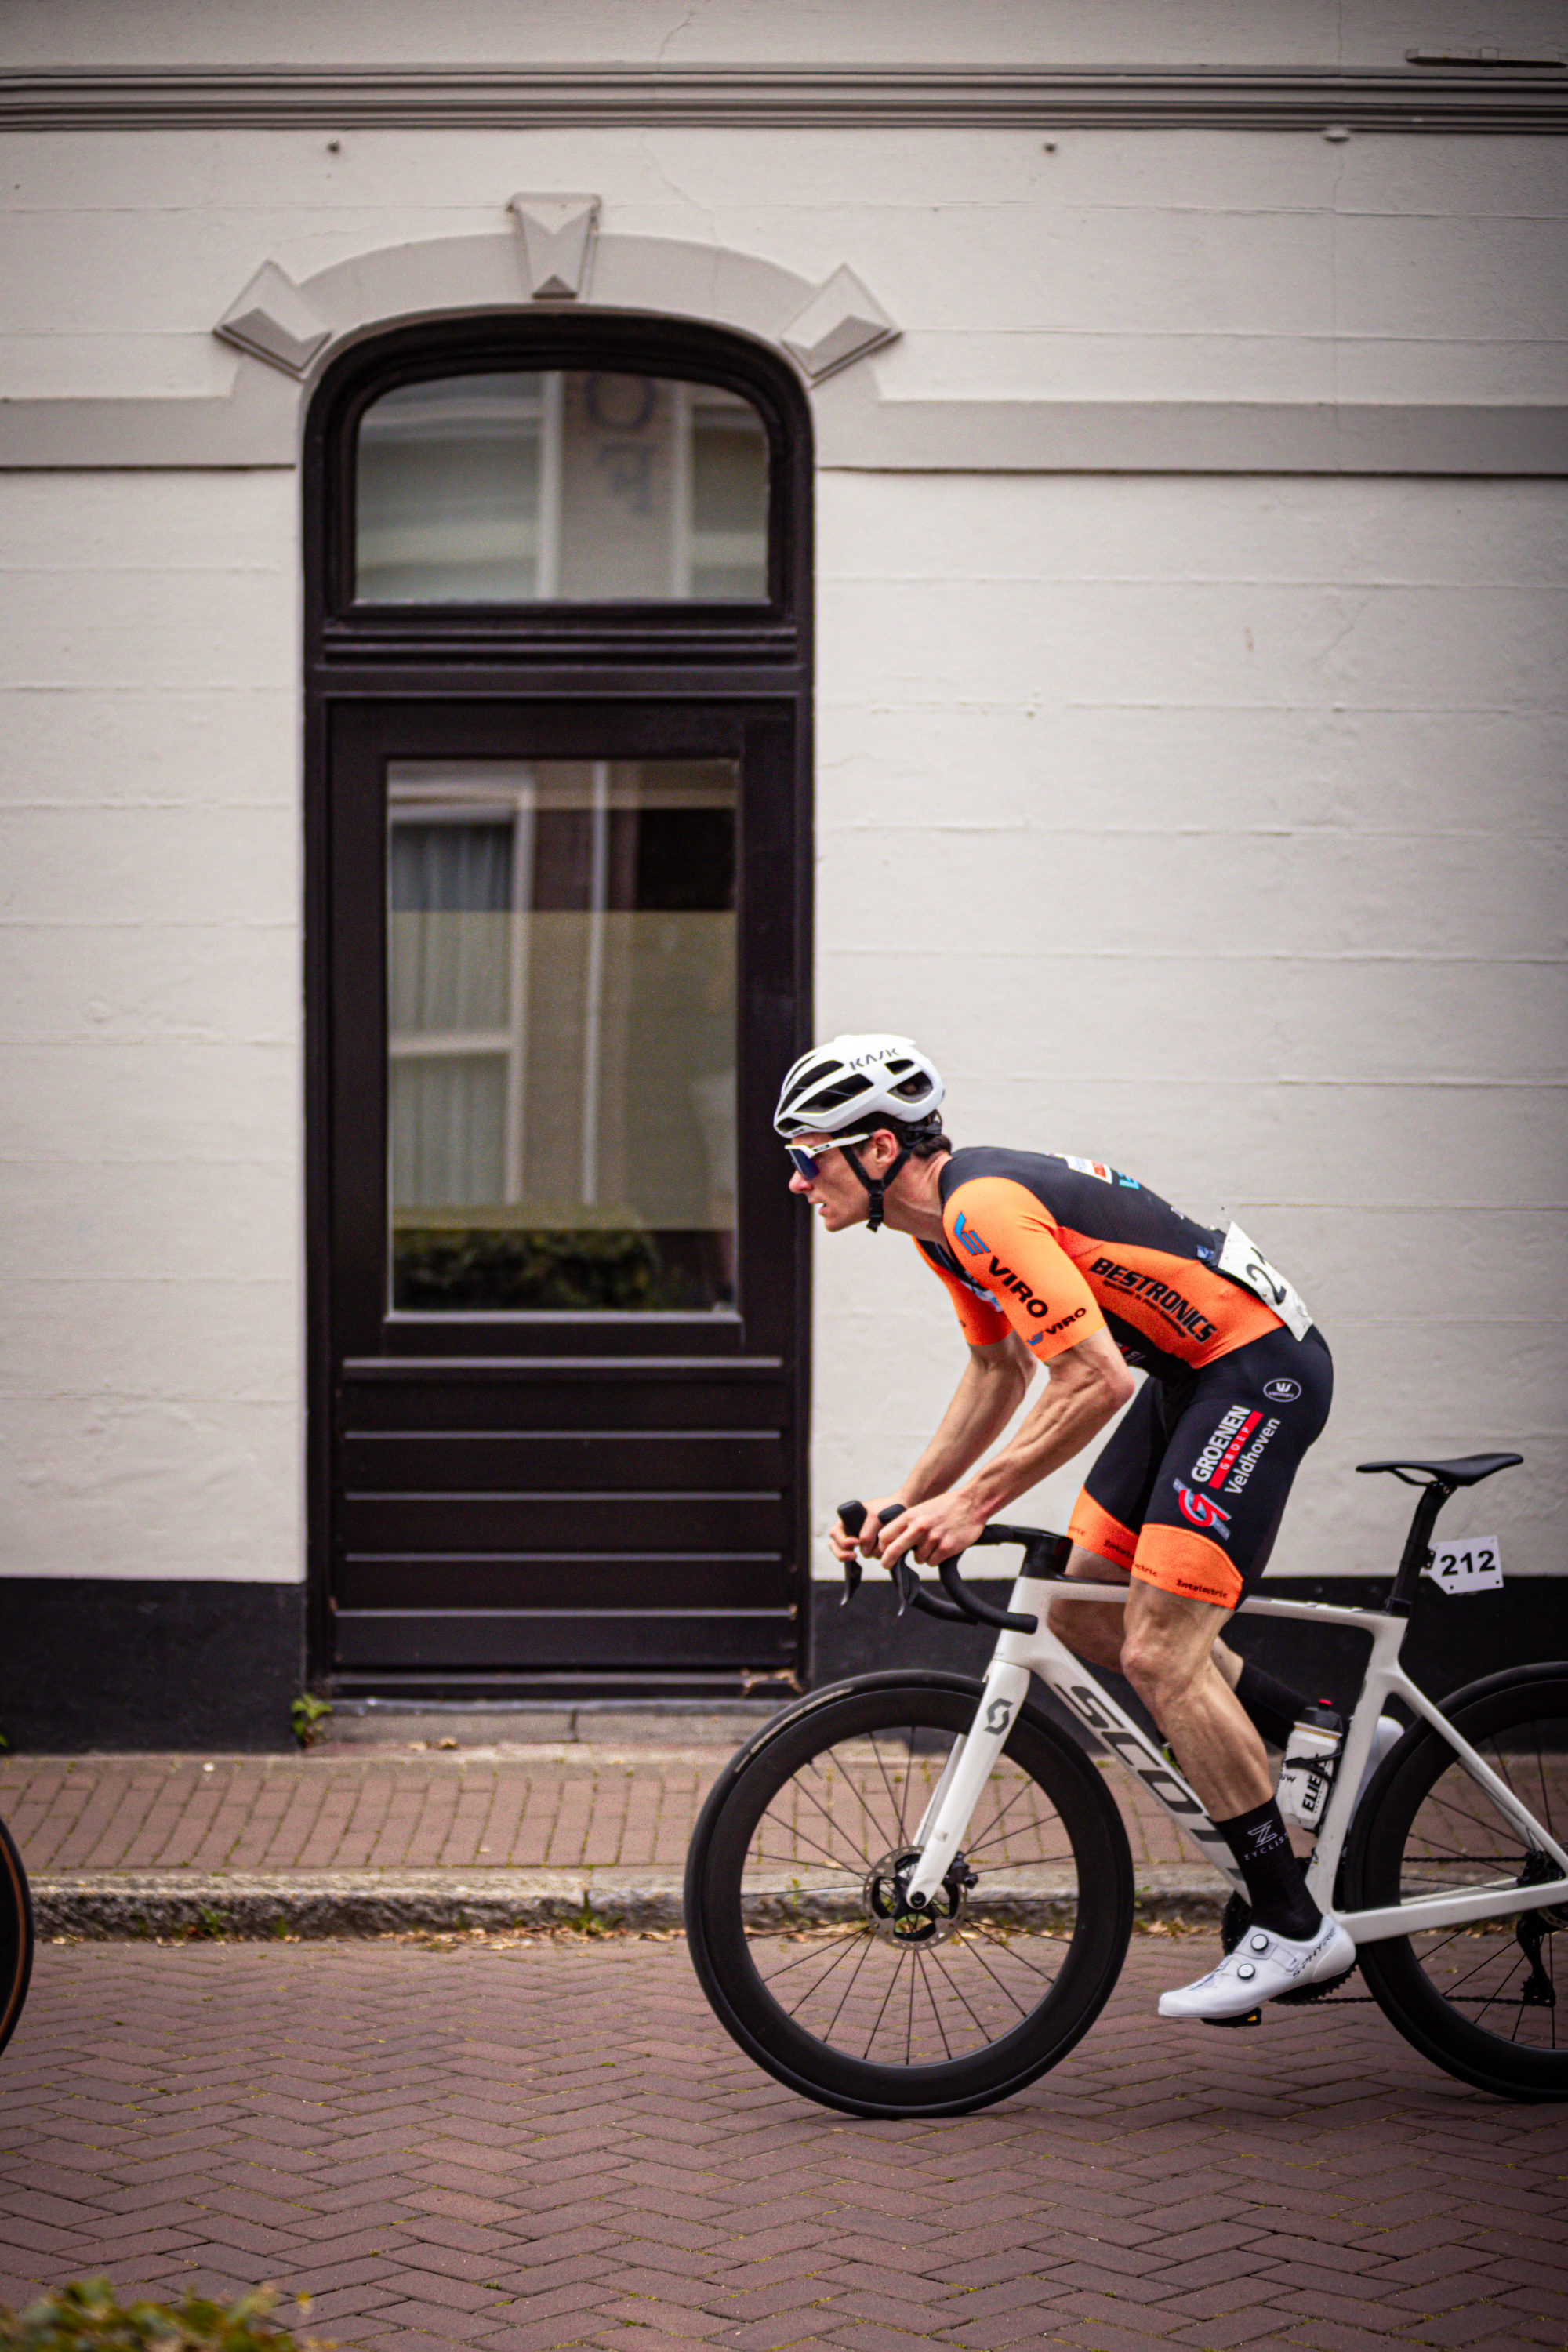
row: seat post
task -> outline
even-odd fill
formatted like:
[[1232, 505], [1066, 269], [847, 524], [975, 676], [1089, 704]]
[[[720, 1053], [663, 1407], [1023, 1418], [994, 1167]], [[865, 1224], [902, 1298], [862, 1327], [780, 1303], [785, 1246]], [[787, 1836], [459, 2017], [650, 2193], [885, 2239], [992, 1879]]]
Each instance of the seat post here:
[[1426, 1485], [1415, 1507], [1394, 1581], [1386, 1606], [1386, 1614], [1409, 1615], [1421, 1578], [1432, 1558], [1431, 1538], [1436, 1517], [1455, 1490], [1453, 1486], [1436, 1476]]

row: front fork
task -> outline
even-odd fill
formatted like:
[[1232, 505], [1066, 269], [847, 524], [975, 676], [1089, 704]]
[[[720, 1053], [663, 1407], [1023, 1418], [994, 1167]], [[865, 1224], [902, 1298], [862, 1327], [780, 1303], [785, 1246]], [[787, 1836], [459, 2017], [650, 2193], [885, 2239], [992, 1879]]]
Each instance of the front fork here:
[[927, 1909], [963, 1848], [972, 1814], [1026, 1697], [1031, 1678], [1028, 1667], [994, 1657], [987, 1671], [972, 1729], [952, 1749], [913, 1840], [921, 1850], [920, 1863], [905, 1885], [904, 1900], [911, 1911]]

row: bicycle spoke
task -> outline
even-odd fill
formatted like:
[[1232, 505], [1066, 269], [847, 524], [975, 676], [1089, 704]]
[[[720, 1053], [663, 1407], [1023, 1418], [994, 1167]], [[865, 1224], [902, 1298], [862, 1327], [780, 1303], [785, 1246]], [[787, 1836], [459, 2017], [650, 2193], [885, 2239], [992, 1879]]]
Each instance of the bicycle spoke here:
[[[867, 1948], [872, 1940], [862, 1927], [837, 1939], [826, 1966], [795, 2003], [796, 2013], [819, 1991], [838, 1967], [856, 1951], [859, 1950], [859, 1958], [851, 1973], [851, 1979], [867, 1956]], [[806, 1958], [816, 1958], [818, 1954], [809, 1954]]]
[[1016, 1945], [981, 1921], [976, 1920], [969, 1922], [972, 1937], [980, 1938], [1003, 1950], [1017, 1960], [1018, 1965], [1038, 1977], [1047, 1985], [1055, 1983], [1060, 1969], [1047, 1969], [1041, 1968], [1016, 1950]]
[[909, 2009], [906, 2027], [905, 2063], [909, 2064], [913, 2063], [915, 1997], [920, 1970], [911, 1953]]
[[[797, 1954], [794, 1959], [783, 1961], [778, 1966], [764, 1972], [759, 1969], [764, 1982], [771, 1986], [796, 1969], [822, 1957], [822, 1947], [817, 1947]], [[833, 1940], [836, 1958], [829, 1964], [829, 1969], [849, 1947], [867, 1932], [864, 1922], [857, 1922], [837, 1932]], [[778, 1931], [774, 1930], [765, 1939], [760, 1936], [748, 1939], [754, 1946], [764, 1941], [771, 1947], [776, 1940]]]
[[880, 2007], [870, 2029], [862, 2055], [868, 2059], [898, 1982], [898, 1978], [904, 1956], [900, 1953]]
[[[846, 1841], [850, 1840], [847, 1827], [838, 1823], [829, 1809], [804, 1781], [798, 1780], [790, 1785], [797, 1790], [799, 1794], [814, 1806], [832, 1830], [841, 1830]], [[866, 1805], [858, 1786], [839, 1766], [839, 1778], [850, 1794], [854, 1795], [875, 1831], [879, 1828]], [[826, 1780], [826, 1776], [813, 1761], [820, 1778]], [[871, 1858], [868, 1853], [866, 1859]]]
[[[939, 2037], [942, 2041], [944, 2057], [951, 2062], [952, 2052], [934, 1994], [928, 1975], [922, 1974], [921, 1979]], [[945, 1972], [941, 1970], [933, 1950], [931, 1956], [931, 1966], [945, 1978]]]
[[978, 2031], [984, 2031], [981, 2019], [965, 1994], [961, 1984], [949, 1973], [945, 1964], [938, 1958], [934, 1947], [931, 1956], [932, 1964]]
[[[969, 1948], [979, 1967], [996, 1987], [998, 1990], [1021, 2016], [1028, 2014], [1027, 2008], [992, 1967], [983, 1952], [971, 1944]], [[991, 1941], [1000, 1945], [1001, 1939], [993, 1937]], [[1005, 1949], [1010, 1950], [1009, 1947], [1000, 1946]]]
[[[846, 1874], [858, 1877], [864, 1874], [864, 1863], [858, 1868], [847, 1863], [840, 1863], [831, 1851], [800, 1830], [795, 1829], [787, 1832], [819, 1856], [830, 1867], [843, 1870]], [[775, 1823], [780, 1834], [786, 1834], [784, 1824]], [[781, 1858], [785, 1862], [796, 1860], [795, 1855]], [[755, 1857], [760, 1864], [763, 1857], [759, 1850]]]

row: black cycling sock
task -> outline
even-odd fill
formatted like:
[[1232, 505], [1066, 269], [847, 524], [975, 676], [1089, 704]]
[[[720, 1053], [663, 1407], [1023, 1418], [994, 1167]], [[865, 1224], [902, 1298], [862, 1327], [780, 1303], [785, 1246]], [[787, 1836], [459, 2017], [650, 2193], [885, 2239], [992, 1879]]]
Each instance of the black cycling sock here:
[[1291, 1730], [1309, 1701], [1249, 1660], [1244, 1658], [1234, 1694], [1256, 1728], [1268, 1744], [1282, 1750], [1287, 1747]]
[[1228, 1845], [1243, 1874], [1255, 1925], [1268, 1931], [1294, 1940], [1310, 1940], [1323, 1916], [1307, 1887], [1301, 1864], [1292, 1851], [1276, 1801], [1272, 1799], [1237, 1817], [1214, 1822]]

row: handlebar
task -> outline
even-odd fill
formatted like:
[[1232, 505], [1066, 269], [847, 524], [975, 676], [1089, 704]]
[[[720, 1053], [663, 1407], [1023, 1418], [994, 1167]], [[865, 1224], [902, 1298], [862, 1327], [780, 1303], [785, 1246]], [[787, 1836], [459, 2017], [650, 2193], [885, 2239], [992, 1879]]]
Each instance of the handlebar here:
[[[968, 1585], [958, 1571], [962, 1551], [938, 1564], [938, 1577], [946, 1598], [931, 1593], [920, 1580], [907, 1550], [887, 1565], [899, 1594], [899, 1615], [910, 1604], [926, 1613], [946, 1619], [1033, 1633], [1039, 1623], [1035, 1614], [997, 1608]], [[1042, 1578], [1060, 1571], [1070, 1549], [1070, 1538], [1049, 1531], [991, 1522], [975, 1540], [975, 1548], [1016, 1543], [1024, 1548], [1023, 1575]], [[857, 1498], [839, 1506], [837, 1516], [849, 1535], [858, 1538], [865, 1526], [866, 1506]], [[844, 1606], [854, 1595], [861, 1582], [862, 1565], [857, 1553], [845, 1565]], [[886, 1525], [902, 1515], [903, 1506], [889, 1506], [879, 1515], [879, 1524]]]

